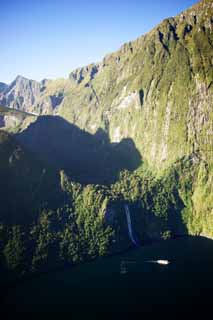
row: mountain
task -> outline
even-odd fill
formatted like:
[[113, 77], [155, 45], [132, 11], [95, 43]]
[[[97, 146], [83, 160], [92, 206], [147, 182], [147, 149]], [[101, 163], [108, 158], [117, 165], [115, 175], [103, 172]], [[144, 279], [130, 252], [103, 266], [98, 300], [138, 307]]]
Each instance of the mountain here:
[[[7, 185], [15, 184], [13, 191], [17, 196], [15, 202], [22, 203], [23, 196], [26, 192], [28, 204], [20, 210], [11, 209], [8, 201], [7, 213], [0, 216], [2, 224], [2, 261], [13, 270], [20, 268], [23, 262], [23, 252], [29, 252], [30, 261], [25, 270], [39, 270], [67, 261], [72, 264], [82, 262], [100, 255], [121, 251], [131, 245], [124, 208], [128, 206], [136, 236], [141, 243], [189, 234], [213, 237], [213, 209], [212, 205], [213, 187], [213, 102], [213, 6], [211, 0], [203, 0], [179, 15], [166, 19], [148, 33], [134, 41], [124, 44], [118, 51], [108, 55], [99, 63], [86, 66], [72, 71], [67, 79], [35, 81], [18, 76], [9, 86], [2, 85], [0, 93], [0, 102], [2, 113], [2, 125], [9, 132], [15, 124], [10, 139], [26, 153], [28, 161], [22, 169], [32, 166], [32, 172], [39, 172], [31, 177], [20, 170], [21, 162], [14, 166], [18, 176], [10, 170], [10, 161], [5, 161], [3, 173], [12, 176]], [[25, 227], [25, 241], [21, 233], [23, 221], [18, 219], [21, 211], [30, 213], [30, 219]], [[18, 122], [5, 122], [6, 111], [12, 116], [17, 117], [24, 113], [27, 117]], [[12, 251], [14, 243], [20, 243], [20, 248], [24, 248], [14, 263]], [[29, 186], [39, 184], [36, 203], [33, 202]], [[49, 170], [40, 190], [40, 185], [35, 176], [41, 176], [44, 168]], [[18, 180], [22, 181], [23, 193], [19, 191]], [[8, 229], [8, 212], [12, 212]], [[19, 232], [14, 227], [15, 222], [19, 223]], [[15, 111], [11, 115], [11, 107]], [[32, 201], [32, 208], [28, 207]]]
[[111, 142], [117, 142], [126, 137], [132, 138], [137, 148], [152, 168], [158, 171], [168, 166], [178, 159], [193, 152], [199, 152], [205, 160], [210, 161], [209, 147], [211, 143], [213, 77], [212, 59], [213, 55], [212, 14], [213, 10], [211, 1], [202, 1], [177, 17], [166, 19], [150, 32], [134, 41], [126, 44], [118, 51], [105, 57], [100, 64], [86, 67], [71, 73], [70, 78], [73, 83], [73, 90], [68, 92], [59, 109], [59, 114], [71, 122], [92, 133], [99, 127], [108, 132]]
[[118, 142], [127, 137], [132, 138], [141, 154], [154, 169], [159, 170], [167, 167], [175, 161], [185, 155], [194, 152], [199, 152], [205, 160], [210, 160], [208, 146], [211, 142], [211, 127], [212, 115], [211, 111], [213, 83], [212, 52], [213, 39], [212, 32], [212, 3], [208, 0], [204, 0], [176, 17], [166, 19], [147, 34], [122, 46], [120, 50], [105, 57], [102, 62], [84, 67], [71, 72], [68, 80], [46, 80], [40, 83], [18, 76], [3, 94], [2, 105], [11, 106], [29, 112], [36, 112], [40, 114], [49, 114], [56, 113], [77, 126], [91, 133], [95, 133], [101, 127], [109, 136], [112, 142]]
[[212, 215], [213, 209], [211, 204], [213, 175], [213, 141], [212, 137], [213, 109], [213, 12], [212, 1], [204, 0], [177, 16], [166, 19], [147, 34], [122, 46], [120, 50], [105, 57], [101, 63], [89, 66], [73, 72], [69, 75], [73, 86], [72, 91], [68, 92], [59, 108], [58, 113], [67, 120], [92, 133], [101, 128], [107, 133], [111, 142], [118, 142], [125, 138], [131, 138], [140, 154], [143, 161], [156, 176], [163, 176], [167, 170], [179, 160], [196, 156], [200, 163], [199, 169], [191, 178], [192, 183], [190, 197], [190, 201], [181, 193], [185, 204], [191, 214], [187, 224], [190, 232], [203, 233], [207, 235], [212, 234], [208, 226], [212, 225]]
[[40, 82], [34, 81], [18, 75], [14, 81], [9, 85], [1, 85], [0, 98], [0, 105], [11, 108], [13, 108], [30, 113], [43, 114], [52, 114], [57, 107], [63, 99], [63, 91], [61, 91], [59, 82], [63, 82], [63, 80], [54, 82], [54, 86], [52, 83], [54, 81], [44, 79]]
[[19, 126], [20, 127], [23, 129], [36, 119], [36, 115], [34, 114], [23, 111], [17, 109], [0, 106], [0, 128], [4, 129], [8, 131], [15, 131], [19, 130]]
[[124, 139], [119, 143], [115, 143], [111, 144], [106, 133], [100, 130], [93, 135], [81, 129], [58, 116], [39, 116], [37, 120], [30, 124], [27, 129], [21, 132], [16, 135], [16, 141], [35, 154], [42, 161], [50, 164], [58, 171], [61, 169], [65, 170], [74, 180], [84, 184], [109, 184], [115, 181], [118, 176], [119, 172], [126, 169], [132, 171], [138, 168], [141, 162], [141, 158], [131, 139]]
[[7, 88], [7, 84], [0, 82], [0, 93], [6, 89]]

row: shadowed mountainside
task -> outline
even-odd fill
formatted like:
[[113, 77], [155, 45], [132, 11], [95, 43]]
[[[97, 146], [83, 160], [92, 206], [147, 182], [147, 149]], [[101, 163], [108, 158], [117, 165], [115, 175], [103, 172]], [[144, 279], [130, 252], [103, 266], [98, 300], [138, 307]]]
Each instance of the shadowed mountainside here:
[[42, 206], [47, 204], [52, 208], [57, 207], [61, 201], [61, 192], [58, 173], [45, 163], [38, 160], [36, 156], [29, 152], [16, 141], [12, 135], [2, 130], [0, 130], [0, 201], [1, 205], [0, 216], [0, 223], [2, 222], [10, 224], [15, 224], [19, 223], [26, 225], [38, 216], [39, 211]]
[[141, 164], [141, 158], [132, 140], [127, 138], [118, 143], [110, 143], [108, 136], [102, 129], [98, 129], [94, 135], [82, 130], [58, 116], [41, 116], [24, 131], [16, 135], [16, 140], [35, 154], [41, 160], [51, 164], [58, 170], [64, 169], [76, 181], [87, 184], [92, 183], [106, 184], [114, 182], [117, 178], [120, 171], [126, 169], [133, 171]]

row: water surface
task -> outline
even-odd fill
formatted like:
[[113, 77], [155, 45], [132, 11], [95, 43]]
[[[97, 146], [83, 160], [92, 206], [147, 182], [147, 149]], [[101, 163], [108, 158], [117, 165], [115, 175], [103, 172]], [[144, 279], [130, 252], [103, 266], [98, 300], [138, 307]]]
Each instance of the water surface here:
[[[67, 313], [75, 315], [79, 318], [92, 318], [99, 313], [105, 312], [116, 314], [121, 312], [126, 314], [135, 312], [139, 313], [155, 311], [159, 307], [170, 307], [178, 310], [185, 308], [190, 309], [194, 305], [210, 305], [213, 286], [213, 241], [208, 239], [196, 237], [190, 237], [182, 239], [169, 240], [153, 245], [131, 250], [120, 255], [98, 259], [92, 262], [43, 275], [33, 278], [8, 289], [5, 293], [5, 299], [3, 303], [6, 310], [12, 310], [16, 312], [27, 312], [34, 314], [48, 312], [55, 313]], [[171, 262], [168, 266], [146, 263], [146, 260], [167, 259]], [[121, 274], [121, 261], [135, 262], [127, 265], [127, 274]]]

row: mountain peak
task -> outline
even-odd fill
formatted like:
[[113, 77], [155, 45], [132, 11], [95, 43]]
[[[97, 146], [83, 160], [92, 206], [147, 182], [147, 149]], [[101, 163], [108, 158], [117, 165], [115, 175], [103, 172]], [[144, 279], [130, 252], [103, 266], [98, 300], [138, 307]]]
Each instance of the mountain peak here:
[[197, 18], [196, 20], [197, 23], [202, 22], [203, 19], [207, 20], [212, 18], [213, 3], [212, 0], [202, 0], [195, 4], [178, 15], [178, 17], [185, 18]]
[[88, 78], [88, 80], [92, 80], [97, 72], [98, 72], [99, 66], [96, 64], [92, 63], [92, 64], [79, 68], [76, 69], [71, 72], [69, 76], [70, 79], [75, 81], [78, 84], [82, 82], [87, 76]]
[[23, 82], [28, 82], [33, 81], [35, 80], [31, 80], [21, 75], [17, 75], [13, 82], [11, 83], [15, 82], [16, 83], [21, 81], [21, 82], [25, 81]]

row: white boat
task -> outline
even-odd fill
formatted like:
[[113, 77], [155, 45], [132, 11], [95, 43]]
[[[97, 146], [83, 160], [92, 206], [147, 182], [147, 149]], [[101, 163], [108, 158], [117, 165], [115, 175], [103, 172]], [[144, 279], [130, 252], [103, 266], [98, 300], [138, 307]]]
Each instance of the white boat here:
[[149, 260], [145, 262], [150, 263], [154, 263], [163, 265], [167, 265], [171, 262], [168, 260], [164, 260], [161, 259], [157, 260]]
[[165, 265], [169, 265], [167, 264], [171, 263], [167, 260], [157, 260], [156, 262], [159, 264]]

